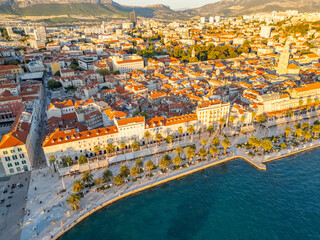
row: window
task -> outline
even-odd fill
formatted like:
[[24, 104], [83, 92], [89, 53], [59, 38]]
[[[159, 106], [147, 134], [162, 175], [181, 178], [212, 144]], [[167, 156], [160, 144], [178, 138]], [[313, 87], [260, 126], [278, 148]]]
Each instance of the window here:
[[13, 160], [17, 160], [19, 158], [15, 155], [12, 156]]
[[9, 171], [10, 173], [14, 173], [14, 169], [12, 168], [10, 168]]
[[19, 158], [24, 158], [25, 157], [23, 153], [18, 155], [21, 157]]
[[15, 164], [14, 162], [15, 166], [19, 166], [19, 162], [15, 162]]
[[8, 154], [8, 151], [3, 151], [4, 156], [6, 154]]
[[26, 164], [26, 161], [24, 160], [20, 163], [25, 164]]
[[7, 167], [12, 167], [12, 164], [10, 163], [6, 164], [9, 166]]
[[11, 160], [10, 157], [5, 157], [6, 162], [7, 161], [10, 161]]
[[22, 151], [22, 149], [20, 148], [18, 148], [18, 152]]
[[11, 153], [15, 153], [15, 150], [13, 149], [10, 150]]

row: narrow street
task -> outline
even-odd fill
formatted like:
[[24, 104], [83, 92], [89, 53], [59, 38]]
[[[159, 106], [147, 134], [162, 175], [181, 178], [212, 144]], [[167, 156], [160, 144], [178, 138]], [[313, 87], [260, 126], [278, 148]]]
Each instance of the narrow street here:
[[35, 141], [36, 141], [36, 146], [37, 146], [34, 150], [33, 169], [38, 169], [46, 166], [46, 162], [44, 153], [42, 147], [42, 143], [45, 136], [46, 131], [47, 119], [46, 111], [47, 107], [50, 102], [50, 97], [49, 92], [47, 89], [47, 83], [50, 77], [46, 76], [45, 75], [43, 83], [44, 91], [43, 98], [40, 100], [41, 106], [40, 120], [36, 123], [39, 125], [35, 128], [37, 129]]

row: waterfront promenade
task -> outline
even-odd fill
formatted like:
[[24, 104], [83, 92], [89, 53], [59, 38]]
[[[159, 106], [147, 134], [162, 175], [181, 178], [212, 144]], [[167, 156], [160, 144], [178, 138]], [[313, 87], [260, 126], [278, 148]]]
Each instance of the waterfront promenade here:
[[[196, 157], [194, 164], [187, 167], [176, 170], [169, 169], [167, 173], [163, 174], [159, 169], [153, 171], [153, 176], [149, 178], [143, 175], [138, 181], [130, 181], [121, 186], [114, 186], [109, 189], [97, 192], [93, 188], [87, 192], [82, 200], [79, 211], [72, 211], [66, 204], [66, 200], [72, 192], [72, 184], [81, 176], [65, 177], [64, 182], [67, 192], [61, 194], [62, 185], [61, 181], [57, 181], [57, 173], [55, 174], [52, 169], [47, 168], [32, 172], [32, 180], [30, 184], [27, 207], [30, 211], [30, 215], [25, 217], [22, 232], [21, 239], [56, 239], [71, 228], [76, 224], [98, 210], [122, 198], [141, 191], [187, 175], [224, 162], [240, 158], [244, 159], [262, 171], [267, 169], [264, 163], [302, 151], [319, 146], [319, 139], [292, 149], [287, 149], [268, 155], [249, 157], [246, 153], [244, 149], [234, 147], [237, 143], [245, 143], [252, 134], [242, 135], [230, 138], [232, 145], [229, 150], [227, 155], [221, 155], [213, 159], [211, 157], [206, 161], [198, 161]], [[282, 133], [285, 126], [278, 126], [271, 129], [257, 128], [254, 136], [270, 136]], [[161, 158], [161, 156], [149, 156], [142, 159], [145, 161], [151, 159], [155, 162]], [[100, 177], [102, 173], [103, 169], [92, 171], [94, 178]], [[196, 148], [200, 146], [199, 137], [195, 136], [190, 143], [196, 144]], [[110, 169], [115, 175], [119, 173], [119, 166], [111, 166]], [[131, 168], [133, 164], [133, 161], [125, 163]], [[166, 152], [172, 157], [176, 154], [172, 152]], [[205, 133], [201, 138], [209, 138]]]

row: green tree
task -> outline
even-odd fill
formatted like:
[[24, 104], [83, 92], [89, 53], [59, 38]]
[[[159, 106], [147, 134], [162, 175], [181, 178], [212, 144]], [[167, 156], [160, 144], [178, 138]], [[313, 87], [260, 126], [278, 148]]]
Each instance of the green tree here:
[[106, 150], [106, 152], [110, 155], [115, 152], [115, 147], [113, 143], [108, 143], [105, 150]]
[[148, 130], [144, 132], [144, 138], [146, 138], [147, 142], [147, 146], [149, 149], [149, 139], [151, 138], [151, 134]]
[[71, 157], [64, 157], [62, 160], [63, 167], [73, 166], [71, 165], [73, 165], [73, 161], [72, 161]]
[[159, 167], [161, 167], [164, 173], [165, 168], [167, 168], [171, 163], [171, 157], [168, 155], [164, 155], [161, 159], [159, 163]]
[[153, 162], [150, 160], [146, 162], [146, 168], [147, 168], [149, 172], [149, 176], [152, 176], [150, 174], [152, 169], [155, 167]]
[[204, 137], [201, 141], [201, 145], [204, 147], [207, 143], [207, 141]]
[[98, 187], [100, 187], [103, 183], [103, 179], [101, 178], [97, 178], [95, 181], [95, 185]]
[[211, 146], [213, 147], [210, 147], [209, 151], [212, 155], [212, 158], [215, 158], [216, 154], [220, 153], [219, 152], [219, 149], [215, 146]]
[[172, 162], [173, 162], [174, 165], [179, 166], [182, 162], [182, 158], [179, 156], [175, 156], [177, 157], [174, 157]]
[[53, 165], [54, 166], [54, 170], [56, 173], [56, 169], [55, 162], [56, 164], [56, 159], [54, 155], [50, 155], [49, 157], [49, 161], [50, 165]]
[[190, 125], [187, 129], [188, 134], [189, 132], [190, 138], [190, 140], [195, 131], [195, 129], [193, 125]]
[[88, 171], [86, 171], [82, 173], [82, 177], [81, 180], [85, 183], [91, 183], [93, 181], [93, 177], [91, 173]]
[[124, 178], [124, 177], [128, 177], [130, 173], [129, 167], [125, 165], [124, 165], [120, 167], [120, 171], [119, 175]]
[[261, 145], [264, 150], [264, 152], [267, 151], [271, 150], [273, 148], [272, 144], [270, 140], [266, 140], [262, 141]]
[[132, 143], [132, 147], [133, 151], [137, 151], [140, 150], [140, 143], [136, 141]]
[[112, 170], [111, 172], [109, 169], [107, 169], [103, 172], [102, 177], [102, 179], [106, 182], [112, 181], [111, 180], [113, 176]]
[[188, 157], [189, 165], [191, 163], [191, 159], [195, 156], [195, 152], [194, 147], [193, 149], [190, 145], [188, 148], [187, 146], [186, 155], [187, 159]]
[[211, 144], [216, 147], [220, 145], [220, 141], [218, 137], [216, 137], [212, 139]]
[[160, 143], [163, 137], [162, 136], [159, 132], [157, 135], [156, 133], [155, 140], [158, 141], [158, 145], [160, 145]]
[[116, 186], [119, 186], [123, 184], [124, 182], [123, 178], [120, 174], [118, 175], [113, 178], [113, 180]]
[[288, 126], [284, 129], [285, 135], [286, 133], [286, 138], [288, 138], [288, 136], [291, 132], [291, 128]]
[[130, 172], [131, 176], [133, 176], [135, 178], [139, 175], [139, 171], [137, 167], [133, 167], [131, 170], [131, 174]]
[[209, 137], [211, 137], [211, 135], [212, 135], [214, 131], [214, 128], [211, 124], [211, 126], [209, 126], [207, 130], [209, 134]]
[[199, 155], [201, 156], [201, 160], [203, 160], [203, 157], [207, 155], [207, 151], [203, 148], [202, 147], [199, 151]]
[[94, 151], [96, 155], [98, 155], [100, 151], [100, 146], [99, 145], [95, 145], [93, 148], [93, 152]]
[[123, 142], [120, 142], [119, 147], [121, 148], [123, 153], [124, 153], [124, 148], [125, 150], [126, 146], [125, 142], [121, 141]]
[[181, 140], [181, 136], [183, 133], [183, 129], [180, 125], [178, 128], [179, 138], [179, 142]]
[[77, 193], [81, 192], [84, 188], [84, 187], [81, 181], [79, 180], [75, 181], [75, 182], [73, 186], [73, 190], [76, 194]]
[[72, 194], [66, 201], [67, 204], [72, 207], [73, 210], [77, 210], [80, 209], [80, 204], [81, 200], [79, 195], [77, 194]]
[[88, 162], [87, 159], [88, 158], [83, 155], [82, 154], [79, 158], [79, 164], [84, 164]]
[[226, 154], [226, 151], [228, 147], [230, 147], [231, 144], [229, 139], [228, 138], [224, 138], [223, 142], [222, 140], [222, 145], [224, 148], [224, 154]]
[[168, 135], [166, 139], [167, 142], [171, 144], [173, 143], [174, 139], [175, 138], [171, 135]]

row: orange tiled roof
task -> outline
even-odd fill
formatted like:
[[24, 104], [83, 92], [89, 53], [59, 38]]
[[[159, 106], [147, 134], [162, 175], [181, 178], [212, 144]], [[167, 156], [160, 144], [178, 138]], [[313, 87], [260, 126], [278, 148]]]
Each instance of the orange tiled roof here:
[[63, 131], [57, 131], [48, 136], [43, 143], [43, 147], [47, 147], [60, 144], [66, 143], [83, 140], [95, 137], [99, 137], [108, 135], [116, 133], [118, 133], [118, 130], [116, 126], [110, 126], [112, 127], [108, 127], [96, 129], [77, 133], [76, 134], [75, 129]]
[[141, 123], [143, 122], [144, 124], [145, 118], [142, 116], [137, 116], [139, 117], [135, 117], [123, 119], [118, 119], [117, 121], [119, 126], [121, 126], [134, 123]]

